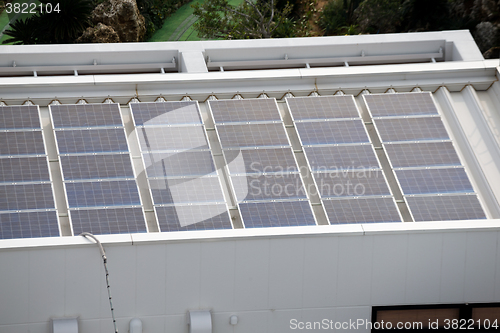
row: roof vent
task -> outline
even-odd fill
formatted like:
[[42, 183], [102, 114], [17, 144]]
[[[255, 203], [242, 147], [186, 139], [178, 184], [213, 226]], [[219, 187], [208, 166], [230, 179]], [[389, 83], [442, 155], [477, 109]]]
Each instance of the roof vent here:
[[189, 311], [188, 315], [189, 333], [212, 333], [212, 322], [211, 315], [210, 311], [206, 310], [200, 311]]

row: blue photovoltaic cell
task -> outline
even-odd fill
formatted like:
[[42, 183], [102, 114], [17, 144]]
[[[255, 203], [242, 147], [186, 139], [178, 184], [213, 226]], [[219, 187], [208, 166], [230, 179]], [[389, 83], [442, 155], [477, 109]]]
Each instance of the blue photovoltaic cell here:
[[460, 166], [461, 163], [452, 142], [420, 142], [418, 143], [388, 144], [385, 145], [385, 149], [394, 168], [409, 167], [436, 166]]
[[166, 204], [165, 205], [179, 204], [199, 202], [200, 203], [206, 202], [217, 203], [224, 203], [224, 198], [218, 177], [189, 177], [187, 178], [151, 179], [149, 181], [154, 203], [156, 205]]
[[292, 201], [290, 202], [269, 202], [247, 203], [240, 203], [239, 206], [242, 218], [245, 228], [275, 227], [296, 226], [316, 225], [316, 223], [310, 206], [308, 201]]
[[116, 178], [134, 178], [134, 174], [129, 154], [116, 154], [94, 155], [80, 155], [60, 156], [64, 176], [64, 180], [103, 179]]
[[68, 197], [68, 204], [70, 208], [85, 207], [95, 207], [135, 205], [141, 205], [138, 189], [135, 180], [118, 180], [116, 181], [82, 182], [78, 183], [65, 183]]
[[233, 125], [218, 125], [217, 128], [221, 143], [223, 149], [230, 148], [239, 148], [261, 146], [290, 146], [282, 123], [272, 123], [270, 124], [255, 124]]
[[48, 163], [46, 157], [25, 157], [23, 158], [0, 158], [0, 182], [27, 182], [46, 181], [50, 181], [48, 166]]
[[365, 100], [373, 117], [394, 116], [425, 115], [437, 115], [438, 112], [429, 92], [425, 92], [421, 93], [407, 93], [385, 94], [364, 95], [363, 97]]
[[6, 185], [0, 185], [0, 211], [15, 210], [46, 209], [53, 209], [55, 206], [51, 184], [28, 184]]
[[233, 122], [267, 121], [282, 121], [274, 98], [270, 99], [259, 99], [237, 100], [228, 100], [208, 101], [216, 124], [222, 123]]
[[356, 143], [370, 143], [369, 139], [361, 120], [347, 120], [343, 121], [329, 121], [317, 122], [295, 123], [298, 133], [303, 145], [333, 144]]
[[45, 151], [42, 134], [41, 130], [39, 131], [11, 132], [0, 132], [0, 155], [45, 155]]
[[381, 170], [368, 170], [366, 171], [333, 172], [323, 173], [315, 173], [314, 176], [318, 190], [322, 198], [349, 197], [359, 196], [382, 195], [391, 195], [389, 189]]
[[212, 156], [210, 151], [182, 151], [180, 152], [159, 152], [143, 153], [144, 160], [146, 168], [147, 177], [151, 178], [160, 177], [193, 176], [201, 176], [214, 173], [215, 172], [215, 168]]
[[167, 125], [190, 124], [202, 124], [197, 102], [193, 101], [174, 101], [170, 102], [137, 103], [129, 103], [132, 111], [136, 126], [150, 126]]
[[70, 130], [56, 131], [56, 136], [60, 154], [88, 153], [111, 152], [128, 152], [128, 148], [126, 140], [125, 133], [123, 128], [118, 128], [114, 129], [102, 129], [80, 130]]
[[203, 126], [191, 126], [165, 127], [149, 127], [137, 128], [137, 130], [142, 152], [151, 151], [179, 150], [192, 149], [207, 149], [208, 145]]
[[383, 142], [407, 141], [428, 140], [448, 140], [449, 137], [440, 117], [425, 117], [421, 118], [415, 118], [377, 119], [374, 121]]
[[230, 217], [225, 204], [216, 204], [214, 205], [196, 205], [182, 206], [156, 207], [157, 217], [161, 232], [181, 231], [190, 230], [205, 230], [228, 229], [232, 228]]
[[486, 218], [485, 214], [476, 195], [450, 195], [448, 196], [441, 196], [407, 197], [406, 199], [415, 221], [438, 221], [459, 220], [482, 219]]
[[314, 147], [305, 147], [304, 150], [309, 162], [312, 171], [343, 170], [352, 170], [380, 168], [380, 166], [374, 151], [371, 145], [356, 145], [354, 146], [336, 146]]
[[243, 174], [254, 173], [259, 174], [273, 172], [298, 172], [299, 170], [295, 161], [291, 148], [267, 148], [265, 149], [255, 149], [241, 150], [237, 149], [233, 150], [225, 150], [224, 153], [226, 159], [230, 174]]
[[77, 127], [88, 127], [115, 126], [123, 126], [119, 106], [118, 104], [110, 103], [103, 103], [101, 104], [86, 104], [64, 105], [50, 105], [49, 107], [52, 115], [53, 123], [55, 129]]
[[293, 199], [307, 198], [306, 193], [299, 174], [278, 174], [276, 175], [262, 175], [240, 176], [232, 176], [231, 178], [236, 198], [240, 202], [250, 200], [270, 200]]
[[47, 237], [55, 237], [60, 235], [59, 232], [57, 216], [55, 209], [54, 211], [26, 212], [4, 213], [0, 214], [0, 239], [26, 238]]
[[293, 118], [295, 121], [300, 120], [326, 119], [333, 118], [356, 118], [360, 117], [352, 96], [321, 96], [317, 97], [305, 97], [287, 98], [286, 100]]
[[84, 232], [89, 232], [96, 235], [103, 234], [143, 233], [147, 231], [142, 208], [116, 208], [94, 209], [70, 210], [71, 222], [72, 220], [74, 235], [78, 235]]
[[22, 106], [0, 106], [0, 130], [27, 129], [41, 129], [40, 119], [38, 112], [38, 107], [33, 105], [24, 105]]
[[462, 168], [447, 168], [443, 169], [430, 169], [408, 170], [396, 170], [396, 175], [402, 188], [404, 194], [408, 195], [415, 194], [449, 193], [473, 192], [472, 186], [464, 169]]
[[333, 200], [324, 200], [322, 201], [326, 211], [330, 224], [370, 223], [395, 222], [401, 222], [401, 218], [393, 198], [355, 198], [357, 199]]

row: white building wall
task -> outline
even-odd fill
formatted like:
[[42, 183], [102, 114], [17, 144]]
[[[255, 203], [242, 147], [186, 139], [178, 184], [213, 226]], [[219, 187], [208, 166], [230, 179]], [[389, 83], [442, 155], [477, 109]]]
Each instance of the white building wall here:
[[[295, 319], [303, 322], [329, 320], [342, 322], [356, 319], [370, 320], [372, 305], [388, 305], [493, 302], [500, 302], [500, 229], [496, 220], [475, 222], [476, 228], [462, 222], [438, 223], [413, 223], [415, 230], [404, 231], [402, 225], [329, 226], [325, 227], [227, 231], [206, 234], [197, 239], [182, 239], [182, 233], [173, 237], [162, 233], [156, 237], [166, 237], [152, 242], [150, 235], [124, 236], [101, 236], [107, 254], [111, 290], [119, 332], [128, 332], [129, 320], [135, 317], [142, 319], [144, 332], [188, 332], [186, 316], [188, 310], [208, 309], [212, 312], [213, 332], [223, 333], [292, 332], [290, 320]], [[65, 242], [70, 245], [43, 246], [28, 248], [16, 247], [14, 241], [0, 252], [0, 333], [30, 332], [35, 333], [50, 333], [50, 317], [67, 317], [78, 316], [80, 333], [113, 332], [102, 261], [97, 247], [80, 237], [69, 237]], [[238, 316], [239, 322], [235, 327], [229, 324], [230, 315]], [[369, 331], [361, 328], [357, 332]]]

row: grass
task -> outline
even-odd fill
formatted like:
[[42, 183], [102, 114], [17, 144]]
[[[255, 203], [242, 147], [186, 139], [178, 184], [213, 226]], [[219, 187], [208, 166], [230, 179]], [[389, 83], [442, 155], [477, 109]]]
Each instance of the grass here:
[[[191, 5], [197, 3], [202, 3], [204, 0], [195, 0], [182, 6], [171, 16], [164, 21], [162, 28], [156, 31], [149, 40], [149, 42], [156, 42], [173, 40], [184, 41], [188, 40], [193, 41], [200, 40], [192, 25], [193, 21], [193, 17], [191, 17], [194, 11]], [[236, 5], [240, 4], [245, 0], [230, 0], [229, 4]]]

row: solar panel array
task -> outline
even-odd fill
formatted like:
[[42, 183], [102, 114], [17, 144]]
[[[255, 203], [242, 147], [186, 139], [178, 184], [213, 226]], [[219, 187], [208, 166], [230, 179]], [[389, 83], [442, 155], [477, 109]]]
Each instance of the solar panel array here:
[[59, 236], [59, 228], [47, 156], [45, 149], [41, 123], [38, 106], [0, 106], [0, 239], [46, 237]]
[[460, 160], [432, 98], [430, 93], [400, 93], [394, 94], [363, 95], [376, 127], [411, 213], [415, 221], [431, 221], [469, 219], [480, 219], [486, 217], [466, 172]]
[[245, 228], [309, 225], [316, 224], [290, 143], [275, 99], [250, 99], [248, 100], [221, 100], [208, 102], [215, 124], [229, 172], [233, 192], [236, 198]]
[[59, 156], [71, 222], [74, 236], [84, 232], [90, 232], [94, 234], [110, 234], [147, 232], [142, 205], [134, 173], [125, 131], [118, 104], [85, 104], [83, 105], [53, 105], [49, 106], [53, 123]]
[[158, 223], [161, 231], [231, 229], [232, 225], [220, 182], [208, 142], [197, 102], [189, 101], [179, 101], [181, 102], [130, 103], [138, 137]]
[[359, 112], [352, 96], [322, 96], [320, 97], [307, 97], [287, 98], [286, 101], [297, 131], [324, 208], [331, 224], [383, 222], [401, 222], [401, 217], [397, 208]]

